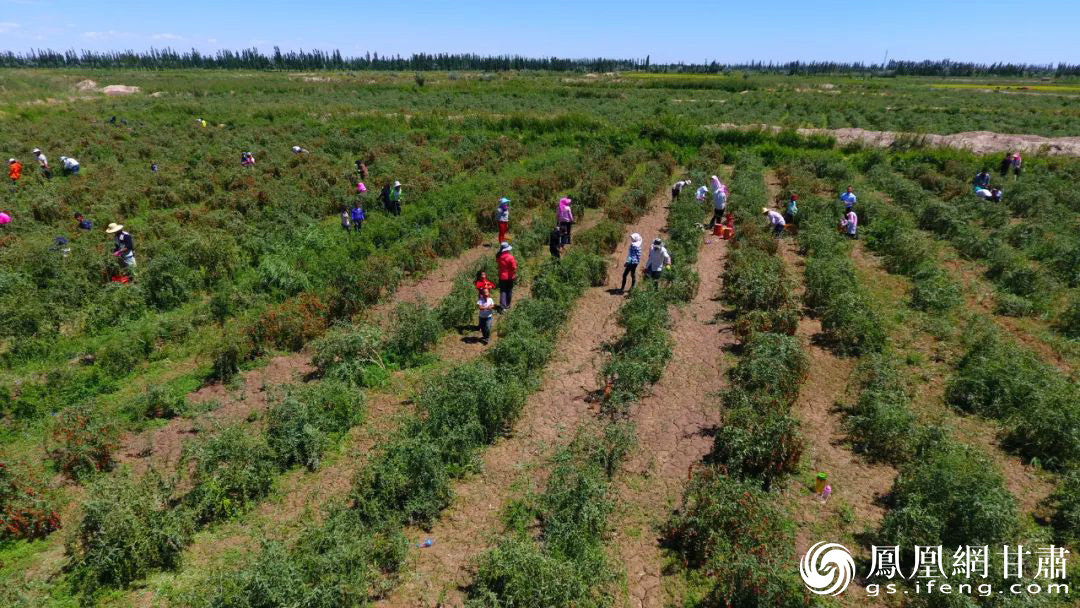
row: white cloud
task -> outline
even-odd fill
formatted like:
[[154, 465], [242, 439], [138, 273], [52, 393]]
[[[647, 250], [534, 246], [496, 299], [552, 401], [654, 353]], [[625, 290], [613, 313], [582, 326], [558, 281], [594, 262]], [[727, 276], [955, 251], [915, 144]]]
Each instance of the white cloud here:
[[207, 41], [207, 43], [213, 44], [217, 44], [218, 43], [218, 39], [214, 38], [208, 38]]
[[170, 33], [158, 33], [151, 36], [152, 40], [171, 40], [173, 41], [184, 40], [184, 37], [182, 36]]
[[20, 27], [19, 23], [9, 22], [0, 22], [0, 33], [4, 33], [9, 32]]
[[109, 30], [107, 31], [90, 31], [84, 32], [80, 35], [84, 38], [92, 40], [103, 40], [118, 37], [124, 34], [115, 30]]

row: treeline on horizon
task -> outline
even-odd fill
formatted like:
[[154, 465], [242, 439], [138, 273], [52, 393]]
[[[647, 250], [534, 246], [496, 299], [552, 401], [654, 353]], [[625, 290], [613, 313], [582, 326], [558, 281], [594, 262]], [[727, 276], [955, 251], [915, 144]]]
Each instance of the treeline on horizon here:
[[901, 76], [1080, 76], [1080, 64], [975, 63], [948, 60], [918, 61], [890, 60], [886, 65], [857, 62], [799, 61], [779, 63], [761, 61], [731, 64], [715, 62], [697, 64], [689, 63], [653, 64], [648, 56], [644, 59], [570, 58], [537, 58], [512, 55], [486, 56], [475, 54], [417, 53], [407, 57], [370, 53], [357, 57], [344, 57], [339, 50], [282, 51], [277, 46], [269, 56], [256, 49], [222, 50], [209, 55], [196, 50], [181, 52], [169, 48], [144, 51], [59, 51], [36, 49], [26, 53], [0, 52], [0, 67], [169, 69], [174, 68], [282, 70], [483, 71], [538, 70], [565, 72], [593, 72], [644, 71], [661, 73], [714, 74], [736, 71], [776, 74], [801, 75], [844, 73], [872, 73]]

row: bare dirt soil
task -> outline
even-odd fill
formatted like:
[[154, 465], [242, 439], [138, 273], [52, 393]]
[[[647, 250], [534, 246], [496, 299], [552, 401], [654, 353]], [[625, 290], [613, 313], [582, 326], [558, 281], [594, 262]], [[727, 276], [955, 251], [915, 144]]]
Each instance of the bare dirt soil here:
[[[540, 390], [529, 397], [513, 433], [485, 451], [479, 473], [458, 483], [455, 488], [455, 500], [430, 531], [408, 530], [411, 540], [434, 539], [434, 546], [415, 552], [412, 571], [400, 587], [378, 605], [385, 606], [461, 606], [465, 600], [461, 589], [470, 579], [469, 564], [493, 543], [501, 529], [499, 513], [508, 500], [522, 491], [521, 487], [538, 487], [540, 482], [530, 465], [541, 462], [550, 449], [593, 412], [585, 399], [597, 384], [597, 375], [604, 359], [600, 346], [618, 333], [614, 315], [624, 300], [604, 286], [588, 289], [569, 316], [558, 349], [548, 367]], [[651, 211], [636, 223], [633, 230], [645, 234], [659, 234], [665, 223], [667, 193], [662, 193], [653, 200]], [[625, 254], [621, 245], [609, 259], [609, 284], [615, 281], [615, 271], [621, 267]]]

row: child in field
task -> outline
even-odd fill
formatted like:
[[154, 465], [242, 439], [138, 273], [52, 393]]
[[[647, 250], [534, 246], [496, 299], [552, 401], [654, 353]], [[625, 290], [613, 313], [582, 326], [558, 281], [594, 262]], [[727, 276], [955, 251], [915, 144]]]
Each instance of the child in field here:
[[478, 271], [475, 276], [474, 285], [478, 293], [478, 297], [482, 296], [484, 290], [489, 290], [494, 288], [495, 284], [488, 279], [485, 271]]
[[500, 243], [506, 240], [506, 235], [508, 230], [509, 218], [509, 207], [510, 199], [503, 197], [499, 199], [497, 208], [495, 214], [498, 227], [498, 240]]
[[478, 328], [482, 334], [481, 343], [487, 345], [489, 341], [491, 329], [492, 317], [495, 306], [494, 302], [490, 296], [490, 290], [486, 288], [481, 291], [477, 304], [479, 311], [479, 319]]
[[344, 231], [349, 232], [351, 227], [350, 216], [349, 210], [345, 207], [341, 207], [340, 213], [340, 217], [341, 225]]

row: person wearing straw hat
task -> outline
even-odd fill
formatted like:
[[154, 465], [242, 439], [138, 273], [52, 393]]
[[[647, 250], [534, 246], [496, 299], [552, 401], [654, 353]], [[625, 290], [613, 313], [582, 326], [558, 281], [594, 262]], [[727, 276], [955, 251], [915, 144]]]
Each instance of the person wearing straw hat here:
[[516, 280], [518, 265], [516, 259], [511, 252], [513, 247], [507, 242], [502, 242], [496, 257], [498, 272], [500, 295], [500, 311], [506, 311], [510, 309], [511, 305], [513, 288]]
[[40, 166], [43, 176], [47, 179], [51, 179], [52, 175], [52, 172], [49, 166], [47, 157], [42, 152], [39, 148], [35, 148], [31, 151]]
[[61, 168], [63, 174], [67, 176], [79, 174], [80, 164], [76, 159], [65, 156], [60, 156]]
[[400, 216], [401, 212], [401, 202], [402, 190], [401, 192], [402, 184], [398, 181], [394, 181], [393, 185], [389, 192], [390, 210], [393, 215]]
[[8, 162], [8, 167], [9, 171], [8, 174], [11, 181], [12, 189], [14, 190], [20, 177], [21, 177], [22, 165], [16, 158], [10, 158]]
[[495, 212], [498, 229], [498, 240], [500, 243], [506, 241], [506, 234], [508, 230], [509, 218], [509, 207], [510, 199], [506, 197], [501, 197], [498, 202], [498, 205]]
[[782, 236], [786, 226], [786, 222], [783, 216], [774, 210], [772, 210], [763, 207], [761, 210], [763, 215], [766, 215], [771, 226], [775, 237], [778, 239]]
[[134, 252], [133, 238], [131, 234], [124, 230], [123, 224], [110, 223], [106, 229], [106, 233], [114, 236], [114, 248], [113, 255], [119, 258], [122, 265], [129, 270], [136, 266], [136, 262]]
[[572, 200], [566, 196], [560, 199], [557, 211], [557, 220], [562, 236], [562, 244], [567, 245], [571, 243], [571, 228], [574, 221], [573, 213], [571, 208]]
[[641, 248], [643, 241], [642, 237], [637, 233], [630, 234], [630, 243], [627, 257], [624, 263], [624, 270], [622, 277], [621, 285], [618, 292], [622, 294], [625, 290], [627, 277], [629, 274], [631, 281], [631, 292], [636, 286], [636, 271], [641, 259]]

